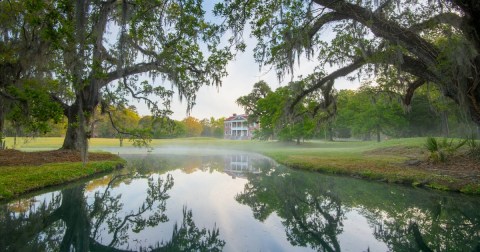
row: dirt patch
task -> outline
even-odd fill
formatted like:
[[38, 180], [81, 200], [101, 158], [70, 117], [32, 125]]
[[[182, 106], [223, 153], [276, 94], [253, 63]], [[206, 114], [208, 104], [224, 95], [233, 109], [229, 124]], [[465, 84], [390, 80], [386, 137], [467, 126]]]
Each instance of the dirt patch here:
[[457, 155], [449, 158], [449, 160], [443, 163], [441, 162], [434, 162], [428, 159], [427, 154], [421, 147], [409, 147], [400, 146], [396, 147], [382, 148], [366, 152], [365, 153], [366, 155], [377, 156], [398, 156], [408, 158], [405, 162], [401, 164], [403, 166], [425, 171], [438, 175], [447, 175], [459, 179], [465, 183], [480, 183], [480, 161], [465, 154], [460, 153]]
[[451, 157], [448, 161], [444, 163], [439, 162], [423, 161], [417, 166], [420, 170], [421, 169], [433, 172], [437, 174], [449, 175], [458, 178], [465, 180], [466, 179], [473, 182], [480, 182], [480, 161], [476, 159], [469, 157], [465, 155], [457, 155], [459, 156]]
[[424, 157], [424, 154], [422, 148], [418, 147], [400, 146], [395, 146], [393, 147], [381, 148], [365, 152], [366, 155], [388, 155], [401, 156], [411, 158], [416, 158], [418, 159]]
[[[31, 165], [36, 166], [48, 163], [77, 162], [81, 162], [80, 152], [76, 151], [64, 150], [42, 151], [34, 152], [24, 152], [16, 150], [9, 149], [7, 150], [0, 150], [0, 166], [14, 166]], [[88, 158], [89, 161], [95, 161], [112, 160], [117, 156], [109, 153], [89, 153]]]

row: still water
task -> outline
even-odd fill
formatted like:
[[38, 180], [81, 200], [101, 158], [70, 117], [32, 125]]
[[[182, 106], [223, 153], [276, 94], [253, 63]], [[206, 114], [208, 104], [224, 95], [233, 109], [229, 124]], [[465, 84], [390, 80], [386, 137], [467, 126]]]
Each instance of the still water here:
[[0, 205], [0, 251], [368, 251], [480, 251], [480, 198], [393, 185], [291, 170], [261, 155], [208, 149], [198, 149], [164, 148], [149, 153], [136, 149], [116, 149], [111, 152], [123, 151], [122, 157], [128, 160], [128, 166], [124, 169], [86, 181]]

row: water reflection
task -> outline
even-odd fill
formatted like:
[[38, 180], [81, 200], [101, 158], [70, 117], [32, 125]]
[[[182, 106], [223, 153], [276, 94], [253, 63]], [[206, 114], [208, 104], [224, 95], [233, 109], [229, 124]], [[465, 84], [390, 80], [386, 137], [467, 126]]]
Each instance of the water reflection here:
[[224, 158], [225, 161], [224, 172], [228, 174], [233, 178], [240, 177], [246, 177], [246, 174], [252, 173], [255, 174], [261, 173], [260, 172], [259, 162], [264, 161], [266, 158], [256, 158], [250, 154], [235, 154], [231, 155], [226, 155]]
[[277, 167], [276, 169], [265, 169], [263, 176], [249, 176], [249, 182], [245, 185], [245, 189], [241, 194], [237, 195], [236, 200], [251, 207], [255, 218], [263, 221], [274, 211], [283, 219], [282, 224], [284, 225], [289, 242], [293, 245], [298, 246], [309, 246], [314, 249], [325, 251], [341, 251], [337, 235], [342, 232], [342, 220], [344, 219], [345, 211], [338, 196], [328, 190], [325, 184], [311, 184], [309, 188], [304, 184], [306, 177], [292, 177], [282, 169]]
[[[179, 250], [190, 251], [221, 251], [226, 242], [219, 238], [219, 229], [215, 227], [210, 230], [198, 228], [192, 218], [193, 214], [187, 207], [183, 207], [183, 218], [180, 225], [175, 222], [170, 240], [165, 240], [160, 236], [157, 243], [148, 245], [132, 242], [129, 235], [135, 233], [141, 233], [144, 229], [157, 226], [170, 220], [165, 214], [166, 208], [166, 200], [170, 197], [168, 193], [174, 185], [173, 177], [169, 175], [162, 177], [145, 176], [138, 173], [112, 175], [77, 186], [67, 188], [58, 193], [52, 193], [50, 198], [45, 198], [41, 203], [34, 200], [22, 200], [1, 206], [0, 211], [0, 249], [7, 251], [146, 251], [175, 251]], [[123, 183], [128, 184], [134, 181], [142, 180], [147, 186], [138, 205], [126, 205], [121, 193], [114, 192], [113, 188]], [[103, 188], [94, 192], [92, 198], [88, 197], [88, 191], [96, 188]]]
[[193, 156], [177, 155], [148, 154], [146, 155], [124, 155], [123, 157], [129, 161], [129, 166], [133, 166], [139, 173], [146, 174], [163, 174], [178, 169], [187, 174], [190, 174], [196, 171], [205, 171], [211, 173], [215, 171], [223, 171], [224, 167], [223, 156], [214, 155], [208, 156], [203, 156], [197, 155]]
[[156, 153], [142, 155], [124, 156], [131, 167], [75, 186], [67, 186], [63, 190], [0, 205], [0, 251], [199, 251], [426, 251], [480, 251], [480, 198], [365, 181], [343, 177], [337, 177], [288, 169], [265, 157], [243, 153], [200, 154], [182, 153], [176, 148], [175, 153], [164, 155]]
[[383, 242], [392, 251], [480, 251], [480, 214], [477, 208], [478, 199], [457, 194], [439, 193], [377, 183], [367, 183], [355, 179], [327, 176], [295, 171], [279, 166], [271, 168], [263, 168], [260, 175], [251, 175], [243, 191], [236, 196], [237, 201], [250, 207], [256, 219], [263, 221], [271, 214], [275, 212], [282, 220], [288, 240], [293, 245], [306, 246], [319, 251], [340, 251], [345, 249], [343, 244], [353, 243], [347, 241], [353, 236], [363, 236], [359, 243], [353, 246], [354, 250], [365, 251], [374, 250], [365, 233], [350, 234], [357, 227], [350, 225], [350, 219], [366, 218], [372, 234], [377, 241]]

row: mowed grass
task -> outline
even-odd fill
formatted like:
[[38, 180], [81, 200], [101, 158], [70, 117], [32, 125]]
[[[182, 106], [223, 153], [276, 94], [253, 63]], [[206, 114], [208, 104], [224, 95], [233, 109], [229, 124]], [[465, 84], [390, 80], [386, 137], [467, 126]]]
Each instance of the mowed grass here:
[[[80, 162], [49, 163], [37, 165], [24, 165], [8, 166], [2, 165], [2, 160], [0, 160], [0, 200], [5, 200], [13, 198], [32, 191], [41, 189], [52, 186], [59, 185], [75, 181], [99, 173], [111, 171], [124, 165], [126, 161], [113, 154], [111, 159], [100, 161], [91, 161], [84, 165]], [[29, 139], [17, 138], [17, 146], [14, 147], [23, 151], [34, 151], [59, 149], [64, 138], [41, 138]], [[6, 143], [8, 148], [13, 148], [13, 138], [7, 138]]]
[[[227, 140], [215, 138], [199, 137], [194, 137], [190, 138], [164, 139], [153, 139], [151, 143], [151, 147], [178, 146], [201, 147], [223, 147], [231, 149], [252, 149], [255, 151], [278, 151], [288, 153], [312, 153], [323, 154], [321, 153], [344, 154], [359, 153], [370, 150], [395, 146], [422, 146], [425, 142], [425, 138], [412, 138], [396, 139], [385, 141], [379, 143], [372, 141], [350, 141], [346, 142], [338, 141], [333, 142], [317, 140], [311, 140], [297, 145], [294, 143], [285, 143], [274, 141], [258, 141], [254, 140], [248, 141]], [[6, 147], [24, 150], [41, 149], [57, 149], [61, 147], [64, 138], [58, 137], [20, 138], [17, 138], [17, 145], [13, 146], [13, 137], [6, 137]], [[103, 147], [119, 147], [119, 140], [110, 138], [92, 138], [89, 142], [90, 147], [100, 149]], [[132, 143], [125, 139], [122, 146], [127, 147], [133, 147]]]
[[93, 175], [98, 173], [111, 171], [125, 164], [124, 160], [118, 158], [113, 160], [103, 161], [95, 161], [89, 162], [84, 166], [82, 162], [66, 163], [52, 163], [35, 166], [0, 166], [0, 200], [8, 199], [36, 190], [51, 186], [63, 184]]
[[[480, 194], [480, 184], [469, 182], [450, 176], [429, 171], [404, 164], [408, 160], [425, 160], [424, 148], [425, 138], [392, 139], [378, 143], [373, 141], [352, 141], [344, 142], [338, 141], [332, 142], [316, 140], [305, 142], [299, 145], [292, 143], [284, 143], [273, 141], [239, 141], [200, 137], [199, 138], [163, 139], [152, 140], [151, 144], [152, 148], [173, 147], [228, 149], [247, 151], [260, 153], [270, 157], [280, 163], [293, 168], [320, 172], [358, 177], [374, 180], [428, 187], [438, 189]], [[59, 148], [64, 138], [35, 138], [16, 146], [24, 150], [35, 150], [47, 148]], [[95, 138], [90, 140], [90, 148], [100, 150], [104, 148], [119, 147], [119, 139], [109, 139]], [[133, 145], [125, 139], [123, 146], [128, 147]], [[11, 146], [12, 139], [7, 138], [7, 146]]]

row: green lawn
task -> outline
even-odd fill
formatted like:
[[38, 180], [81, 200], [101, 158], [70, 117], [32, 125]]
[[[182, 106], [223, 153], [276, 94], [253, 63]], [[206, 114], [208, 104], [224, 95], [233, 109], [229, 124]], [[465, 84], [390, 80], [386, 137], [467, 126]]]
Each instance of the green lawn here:
[[0, 166], [0, 200], [12, 198], [31, 191], [41, 189], [50, 186], [64, 184], [70, 182], [99, 173], [104, 172], [111, 171], [118, 167], [123, 165], [125, 161], [119, 158], [114, 160], [104, 161], [100, 161], [90, 162], [84, 166], [82, 162], [68, 163], [55, 163], [45, 164], [38, 166]]
[[[270, 157], [281, 163], [293, 168], [324, 172], [325, 173], [339, 174], [396, 183], [400, 183], [446, 190], [460, 191], [476, 194], [480, 194], [480, 184], [465, 183], [456, 178], [437, 174], [410, 166], [405, 165], [405, 161], [409, 159], [425, 160], [426, 156], [423, 152], [424, 148], [425, 138], [411, 138], [387, 140], [379, 143], [372, 141], [332, 142], [322, 141], [308, 141], [302, 144], [256, 141], [238, 141], [208, 138], [183, 138], [181, 139], [169, 139], [153, 140], [151, 144], [153, 148], [158, 147], [177, 146], [182, 147], [205, 148], [232, 149], [250, 151], [260, 153]], [[36, 150], [48, 148], [53, 149], [60, 148], [63, 138], [36, 138], [25, 142], [21, 139], [16, 147], [25, 150]], [[89, 142], [92, 149], [100, 150], [104, 147], [119, 147], [119, 139], [104, 139], [94, 138]], [[11, 146], [12, 138], [7, 138], [7, 146]], [[124, 147], [132, 146], [128, 141], [124, 141]]]
[[[110, 160], [102, 161], [93, 161], [89, 162], [84, 166], [82, 162], [64, 163], [50, 163], [34, 166], [2, 166], [0, 161], [0, 200], [10, 199], [29, 192], [51, 186], [63, 184], [84, 178], [98, 173], [111, 171], [125, 164], [124, 160], [114, 155]], [[61, 145], [63, 138], [44, 138], [27, 139], [18, 138], [15, 148], [24, 151], [34, 151], [58, 149]], [[6, 143], [8, 148], [13, 148], [13, 138], [7, 138]], [[105, 146], [108, 146], [108, 142], [112, 142], [112, 147], [114, 141], [107, 139], [103, 142], [99, 142]]]

